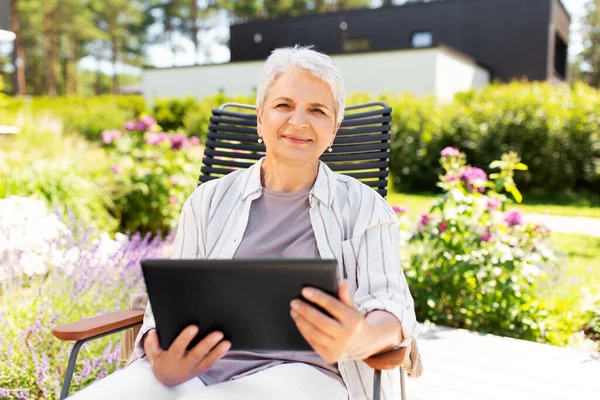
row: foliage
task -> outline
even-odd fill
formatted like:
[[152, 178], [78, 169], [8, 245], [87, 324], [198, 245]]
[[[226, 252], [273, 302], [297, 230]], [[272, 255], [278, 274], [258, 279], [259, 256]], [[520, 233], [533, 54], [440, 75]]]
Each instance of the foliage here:
[[[117, 235], [114, 240], [95, 230], [89, 229], [72, 218], [65, 220], [47, 210], [43, 202], [16, 197], [0, 200], [0, 256], [0, 308], [0, 398], [33, 398], [58, 399], [72, 342], [62, 342], [51, 336], [52, 327], [127, 307], [129, 295], [144, 290], [138, 261], [144, 258], [164, 257], [167, 245], [173, 240], [170, 236], [165, 242], [157, 237], [150, 241], [148, 237]], [[72, 389], [77, 390], [115, 370], [119, 365], [115, 362], [117, 357], [119, 334], [84, 344], [76, 365]]]
[[586, 14], [582, 22], [581, 32], [583, 49], [578, 56], [578, 62], [576, 65], [577, 75], [590, 85], [596, 87], [600, 87], [600, 0], [589, 0], [586, 5]]
[[185, 135], [180, 133], [170, 134], [159, 132], [159, 127], [154, 118], [146, 116], [137, 121], [130, 121], [125, 124], [125, 131], [111, 129], [103, 131], [102, 137], [106, 147], [114, 162], [110, 169], [112, 185], [115, 189], [111, 196], [115, 205], [115, 215], [120, 221], [120, 229], [133, 232], [150, 232], [154, 234], [170, 232], [177, 222], [183, 203], [195, 188], [202, 154], [199, 138], [193, 136], [188, 139]]
[[116, 228], [116, 222], [109, 212], [113, 205], [109, 196], [110, 192], [104, 181], [104, 171], [110, 167], [102, 149], [77, 136], [61, 134], [59, 124], [52, 120], [31, 120], [23, 125], [18, 135], [0, 135], [0, 199], [12, 196], [24, 196], [42, 200], [50, 207], [64, 211], [71, 210], [77, 218], [82, 220], [87, 224], [110, 232]]
[[543, 312], [535, 298], [536, 287], [554, 264], [554, 255], [546, 243], [549, 231], [545, 226], [524, 223], [522, 215], [517, 211], [503, 212], [507, 197], [503, 192], [507, 190], [517, 199], [521, 196], [512, 182], [513, 171], [526, 169], [515, 153], [504, 154], [501, 161], [492, 163], [492, 168], [499, 168], [500, 172], [488, 178], [483, 170], [467, 165], [465, 155], [454, 148], [448, 147], [442, 151], [440, 161], [445, 174], [440, 175], [438, 184], [444, 192], [433, 204], [429, 213], [421, 216], [417, 230], [410, 240], [406, 272], [415, 300], [417, 315], [436, 323], [479, 331], [532, 340], [543, 339], [549, 327], [543, 325]]
[[516, 151], [529, 166], [529, 170], [515, 177], [516, 183], [525, 194], [550, 195], [583, 191], [600, 194], [600, 96], [600, 92], [578, 83], [572, 90], [566, 86], [557, 87], [544, 83], [513, 83], [506, 85], [491, 85], [481, 90], [475, 90], [457, 95], [453, 103], [442, 105], [430, 98], [421, 100], [409, 95], [394, 97], [389, 95], [384, 97], [393, 108], [391, 155], [390, 169], [394, 177], [394, 187], [400, 191], [426, 191], [435, 186], [436, 176], [443, 171], [437, 163], [438, 153], [447, 146], [461, 147], [474, 164], [487, 166], [506, 151]]

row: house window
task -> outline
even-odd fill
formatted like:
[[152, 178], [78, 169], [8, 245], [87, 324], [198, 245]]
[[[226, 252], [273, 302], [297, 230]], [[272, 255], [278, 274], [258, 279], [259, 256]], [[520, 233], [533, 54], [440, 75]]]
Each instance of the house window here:
[[343, 45], [343, 51], [347, 53], [352, 53], [356, 52], [369, 51], [371, 48], [370, 44], [370, 40], [365, 38], [358, 38], [356, 39], [348, 39], [344, 40]]
[[411, 37], [411, 48], [425, 48], [433, 46], [433, 37], [432, 32], [428, 31], [422, 31], [418, 32], [414, 32]]
[[566, 78], [567, 62], [567, 45], [558, 34], [555, 37], [554, 63], [554, 70], [557, 75], [564, 80]]

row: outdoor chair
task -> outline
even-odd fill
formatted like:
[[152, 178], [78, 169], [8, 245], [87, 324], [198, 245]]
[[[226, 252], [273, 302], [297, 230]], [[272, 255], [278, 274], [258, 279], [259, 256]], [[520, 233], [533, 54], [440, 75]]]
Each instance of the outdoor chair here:
[[[334, 171], [348, 175], [360, 180], [378, 192], [384, 199], [387, 194], [390, 148], [391, 108], [383, 102], [376, 102], [357, 106], [347, 107], [345, 116], [332, 147], [334, 151], [323, 154], [320, 158]], [[212, 110], [199, 180], [199, 184], [227, 175], [235, 170], [248, 168], [265, 154], [265, 145], [257, 143], [256, 118], [255, 106], [240, 104], [228, 103]], [[79, 350], [84, 343], [108, 335], [129, 329], [129, 342], [134, 339], [143, 320], [146, 299], [134, 305], [134, 309], [119, 311], [57, 327], [52, 330], [53, 335], [60, 340], [75, 341], [69, 360], [60, 398], [68, 397], [71, 380]], [[405, 400], [405, 372], [401, 366], [407, 354], [407, 347], [402, 347], [372, 357], [364, 361], [375, 370], [374, 383], [374, 399], [379, 400], [381, 395], [381, 370], [400, 368], [401, 386], [401, 397]], [[127, 349], [134, 348], [130, 342]], [[233, 108], [241, 111], [232, 111]]]

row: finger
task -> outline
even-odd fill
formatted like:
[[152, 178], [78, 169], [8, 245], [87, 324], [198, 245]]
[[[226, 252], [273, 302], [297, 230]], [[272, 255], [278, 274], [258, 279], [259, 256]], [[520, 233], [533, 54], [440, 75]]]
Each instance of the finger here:
[[147, 334], [144, 341], [144, 345], [147, 357], [151, 362], [155, 360], [158, 356], [164, 352], [160, 347], [157, 333], [156, 329], [151, 329]]
[[192, 325], [185, 328], [179, 335], [171, 345], [168, 351], [177, 358], [183, 358], [189, 344], [194, 338], [198, 332], [198, 327]]
[[297, 327], [302, 335], [313, 348], [316, 346], [327, 348], [334, 344], [334, 339], [322, 332], [308, 321], [300, 315], [292, 311], [291, 314], [295, 322]]
[[348, 280], [343, 280], [340, 284], [338, 288], [339, 298], [340, 301], [347, 306], [354, 309], [354, 302], [350, 293], [350, 285]]
[[205, 356], [201, 361], [197, 363], [194, 369], [194, 374], [199, 375], [211, 368], [214, 364], [225, 356], [231, 347], [231, 342], [225, 340], [222, 341]]
[[320, 306], [331, 314], [335, 318], [339, 321], [343, 321], [347, 315], [348, 311], [349, 311], [348, 307], [336, 298], [315, 288], [306, 288], [302, 290], [302, 294], [306, 299], [315, 304]]
[[343, 326], [335, 319], [331, 318], [309, 304], [299, 300], [293, 300], [291, 304], [292, 309], [299, 314], [322, 332], [331, 337], [336, 337], [343, 334]]
[[208, 335], [197, 344], [190, 351], [186, 356], [194, 365], [198, 363], [216, 346], [217, 346], [224, 336], [221, 332], [213, 332]]

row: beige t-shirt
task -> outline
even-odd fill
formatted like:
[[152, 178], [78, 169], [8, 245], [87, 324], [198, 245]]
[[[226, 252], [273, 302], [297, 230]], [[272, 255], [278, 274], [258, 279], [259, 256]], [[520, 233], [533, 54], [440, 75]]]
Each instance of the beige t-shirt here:
[[[242, 240], [233, 258], [320, 258], [309, 214], [309, 188], [290, 193], [276, 192], [263, 188], [263, 195], [252, 202], [248, 224]], [[299, 362], [309, 364], [337, 380], [344, 385], [336, 364], [332, 364], [323, 359], [315, 352], [264, 352], [230, 351], [227, 356], [220, 360], [206, 373], [199, 378], [206, 384], [218, 383], [240, 378], [277, 365], [292, 362]]]

